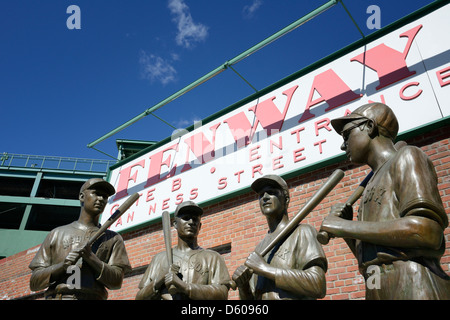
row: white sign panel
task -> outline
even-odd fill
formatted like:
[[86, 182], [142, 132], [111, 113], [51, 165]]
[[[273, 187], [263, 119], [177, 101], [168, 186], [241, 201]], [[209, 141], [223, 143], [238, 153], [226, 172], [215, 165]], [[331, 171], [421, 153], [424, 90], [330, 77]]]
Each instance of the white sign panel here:
[[284, 85], [205, 124], [196, 124], [191, 132], [182, 132], [172, 137], [171, 141], [140, 156], [122, 162], [111, 170], [109, 180], [118, 191], [109, 201], [102, 222], [131, 194], [138, 192], [142, 196], [111, 228], [116, 231], [133, 228], [156, 219], [166, 210], [173, 212], [178, 204], [189, 199], [200, 204], [229, 195], [246, 188], [256, 179], [266, 174], [273, 173], [281, 176], [304, 169], [341, 154], [342, 138], [335, 132], [330, 124], [331, 119], [340, 117], [369, 102], [381, 101], [390, 106], [398, 117], [401, 133], [447, 117], [450, 113], [450, 43], [448, 39], [450, 9], [447, 5], [366, 45], [320, 67]]

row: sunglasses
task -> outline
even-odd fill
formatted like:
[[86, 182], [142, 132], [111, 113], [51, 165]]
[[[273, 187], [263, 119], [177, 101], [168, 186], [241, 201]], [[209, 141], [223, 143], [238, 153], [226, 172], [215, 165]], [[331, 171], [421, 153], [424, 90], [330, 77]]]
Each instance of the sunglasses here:
[[365, 128], [360, 126], [367, 124], [366, 123], [371, 119], [364, 119], [363, 121], [356, 124], [346, 129], [341, 131], [341, 134], [344, 139], [345, 143], [346, 142], [351, 131], [352, 130], [359, 127], [362, 132], [364, 129]]

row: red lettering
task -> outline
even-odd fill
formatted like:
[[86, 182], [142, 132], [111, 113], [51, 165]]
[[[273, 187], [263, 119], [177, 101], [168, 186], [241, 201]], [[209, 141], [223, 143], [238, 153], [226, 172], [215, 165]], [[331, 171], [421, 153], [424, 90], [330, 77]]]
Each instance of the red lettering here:
[[[331, 69], [329, 69], [315, 76], [304, 113], [298, 122], [300, 123], [312, 118], [316, 115], [310, 112], [310, 108], [325, 101], [330, 106], [324, 111], [328, 111], [344, 104], [360, 98], [363, 94], [357, 94], [351, 90], [345, 82]], [[320, 97], [312, 101], [315, 91], [320, 94]]]
[[262, 155], [258, 155], [258, 153], [257, 149], [261, 148], [260, 147], [259, 145], [256, 146], [249, 149], [249, 162], [256, 160], [262, 157], [260, 156]]
[[153, 208], [150, 204], [149, 209], [149, 213], [148, 213], [149, 215], [153, 213], [156, 213], [156, 201], [153, 205]]
[[280, 134], [279, 139], [279, 141], [277, 145], [274, 141], [270, 140], [270, 153], [271, 153], [275, 152], [273, 150], [273, 146], [275, 146], [280, 150], [284, 149], [283, 148], [282, 140], [282, 136]]
[[176, 198], [175, 204], [177, 205], [183, 202], [183, 194], [181, 193], [177, 195]]
[[321, 120], [320, 120], [314, 123], [315, 129], [315, 133], [317, 137], [319, 134], [319, 129], [325, 128], [326, 130], [331, 131], [333, 130], [329, 127], [330, 121], [330, 119], [326, 118]]
[[219, 179], [219, 184], [218, 189], [221, 190], [227, 187], [227, 178], [225, 177]]
[[253, 166], [252, 169], [252, 178], [256, 177], [255, 176], [255, 173], [258, 172], [259, 172], [260, 175], [263, 175], [261, 171], [263, 166], [260, 164]]
[[193, 188], [190, 193], [191, 194], [190, 199], [191, 200], [195, 200], [193, 199], [197, 198], [198, 194], [198, 188]]
[[281, 131], [282, 126], [287, 112], [293, 95], [299, 85], [297, 85], [281, 93], [288, 97], [282, 114], [273, 102], [275, 97], [266, 100], [248, 109], [254, 112], [258, 120], [266, 131], [269, 137], [272, 133]]
[[298, 143], [300, 143], [300, 132], [304, 130], [305, 128], [306, 127], [302, 127], [300, 128], [295, 130], [291, 132], [291, 135], [296, 134], [297, 142]]
[[253, 136], [259, 123], [261, 123], [262, 127], [266, 130], [268, 136], [276, 132], [280, 132], [293, 95], [298, 86], [297, 85], [281, 93], [287, 96], [287, 100], [283, 111], [281, 113], [273, 101], [275, 97], [270, 98], [254, 106], [249, 108], [249, 111], [254, 111], [256, 118], [253, 125], [252, 125], [244, 113], [243, 111], [225, 120], [224, 123], [227, 123], [235, 141], [236, 141], [238, 148], [249, 144], [253, 138]]
[[164, 199], [162, 205], [162, 210], [164, 210], [169, 209], [169, 205], [168, 203], [170, 200], [170, 198], [166, 198], [168, 199]]
[[174, 175], [176, 168], [175, 164], [172, 169], [165, 177], [161, 178], [160, 173], [161, 175], [161, 168], [164, 166], [171, 167], [171, 156], [170, 153], [166, 160], [163, 161], [163, 157], [164, 153], [170, 150], [178, 151], [178, 143], [165, 149], [150, 156], [150, 167], [146, 184], [144, 187], [145, 188], [160, 182]]
[[146, 201], [147, 202], [154, 200], [153, 192], [155, 191], [155, 188], [151, 188], [153, 189], [148, 190], [147, 194]]
[[408, 88], [412, 86], [417, 86], [421, 83], [417, 82], [412, 82], [407, 84], [401, 88], [399, 94], [402, 100], [406, 100], [406, 101], [415, 99], [416, 98], [424, 91], [420, 89], [418, 89], [418, 91], [416, 93], [410, 96], [405, 96], [404, 91]]
[[186, 165], [183, 167], [182, 172], [186, 171], [192, 168], [188, 163], [189, 161], [189, 150], [193, 152], [199, 162], [199, 163], [203, 164], [215, 158], [215, 149], [216, 133], [217, 129], [220, 125], [220, 123], [210, 126], [210, 130], [213, 132], [212, 141], [211, 143], [205, 136], [203, 132], [199, 132], [184, 140], [189, 147], [186, 156]]
[[131, 222], [130, 221], [132, 222], [134, 217], [134, 211], [130, 213], [128, 213], [127, 218], [127, 223]]
[[110, 211], [110, 215], [114, 214], [115, 211], [119, 208], [119, 204], [115, 204], [114, 207], [113, 205]]
[[[443, 79], [450, 78], [450, 67], [447, 67], [443, 69], [436, 72], [440, 86], [443, 87], [450, 84], [450, 79], [446, 81]], [[449, 72], [448, 74], [445, 73]]]
[[422, 28], [422, 24], [411, 29], [400, 35], [400, 37], [404, 37], [409, 38], [403, 52], [400, 52], [389, 47], [384, 44], [381, 44], [351, 59], [350, 61], [357, 61], [376, 71], [379, 79], [379, 85], [375, 88], [378, 90], [415, 74], [415, 71], [410, 71], [407, 66], [405, 61], [413, 41], [418, 32]]
[[283, 157], [284, 156], [279, 156], [275, 158], [272, 161], [272, 169], [275, 170], [279, 169], [284, 167], [284, 166], [280, 161]]
[[294, 164], [295, 163], [296, 163], [300, 161], [304, 160], [307, 158], [304, 156], [302, 156], [302, 152], [304, 151], [304, 147], [301, 148], [293, 151]]
[[177, 178], [172, 181], [172, 192], [179, 190], [181, 187], [181, 178]]
[[240, 182], [240, 174], [244, 172], [244, 170], [242, 170], [237, 172], [235, 174], [233, 174], [239, 178], [237, 180], [239, 184]]
[[325, 143], [326, 141], [326, 139], [319, 141], [315, 143], [314, 142], [314, 146], [319, 146], [319, 151], [321, 155], [322, 153], [322, 143]]
[[138, 170], [131, 176], [130, 176], [132, 168], [139, 166], [143, 168], [144, 168], [145, 164], [145, 160], [142, 160], [120, 171], [119, 176], [119, 180], [117, 190], [118, 190], [114, 198], [114, 201], [118, 200], [128, 195], [128, 187], [129, 181], [133, 181], [136, 182], [136, 181]]
[[[254, 131], [253, 133], [253, 128], [244, 113], [241, 112], [223, 121], [227, 123], [233, 136], [233, 137], [237, 144], [238, 148], [249, 144], [253, 137]], [[258, 123], [258, 119], [254, 125], [255, 129]]]

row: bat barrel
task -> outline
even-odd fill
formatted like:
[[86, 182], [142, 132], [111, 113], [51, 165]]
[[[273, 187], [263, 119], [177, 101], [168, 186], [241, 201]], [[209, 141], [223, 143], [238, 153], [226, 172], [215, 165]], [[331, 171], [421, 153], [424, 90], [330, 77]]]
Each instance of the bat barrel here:
[[100, 228], [89, 240], [87, 244], [89, 246], [99, 238], [118, 218], [134, 204], [139, 197], [140, 195], [136, 193], [132, 195], [121, 205], [119, 207], [108, 219]]

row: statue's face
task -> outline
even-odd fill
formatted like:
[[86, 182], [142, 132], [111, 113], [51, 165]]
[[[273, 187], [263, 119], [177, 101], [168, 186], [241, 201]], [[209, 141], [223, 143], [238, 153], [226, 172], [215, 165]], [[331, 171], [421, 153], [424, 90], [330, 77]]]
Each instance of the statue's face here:
[[368, 148], [370, 140], [371, 140], [367, 132], [369, 120], [363, 120], [360, 119], [347, 123], [344, 127], [342, 131], [342, 136], [344, 140], [343, 144], [341, 146], [341, 150], [345, 151], [347, 156], [349, 160], [355, 163], [366, 163], [366, 160], [368, 152]]
[[83, 204], [84, 210], [95, 215], [102, 213], [105, 208], [109, 196], [106, 192], [102, 190], [92, 189], [85, 189], [80, 195], [80, 200]]
[[259, 193], [259, 203], [261, 211], [265, 216], [282, 214], [286, 207], [286, 201], [285, 196], [280, 188], [276, 188], [271, 186], [267, 186], [262, 189]]
[[201, 216], [195, 213], [192, 213], [186, 210], [177, 215], [174, 221], [174, 226], [176, 229], [180, 237], [188, 236], [186, 237], [197, 237], [198, 234], [201, 228]]

